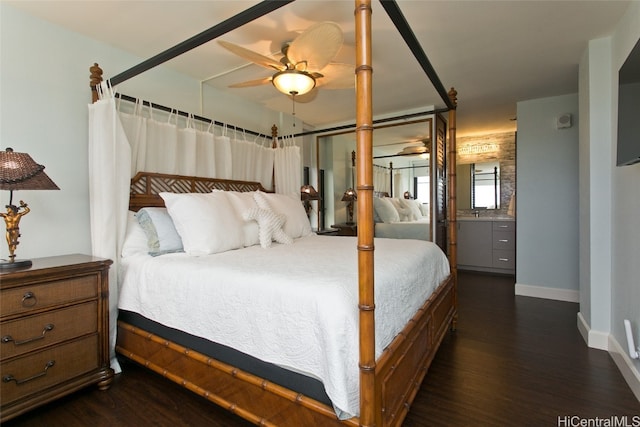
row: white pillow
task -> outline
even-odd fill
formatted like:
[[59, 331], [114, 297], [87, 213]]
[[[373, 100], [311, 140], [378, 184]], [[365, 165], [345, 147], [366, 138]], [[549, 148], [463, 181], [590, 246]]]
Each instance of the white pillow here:
[[[258, 207], [253, 196], [255, 192], [245, 192], [227, 191], [226, 194], [231, 204], [239, 218], [244, 218], [247, 212]], [[242, 225], [244, 240], [243, 246], [247, 247], [260, 244], [258, 222], [251, 220], [243, 220], [243, 227]]]
[[185, 252], [189, 255], [198, 256], [222, 252], [243, 247], [244, 241], [243, 228], [243, 222], [236, 213], [224, 192], [202, 193], [191, 193], [179, 194], [163, 192], [159, 194], [164, 200], [168, 211], [182, 240]]
[[402, 204], [408, 209], [410, 219], [408, 220], [414, 221], [419, 220], [422, 216], [420, 209], [416, 201], [411, 199], [400, 199]]
[[418, 200], [419, 206], [420, 211], [423, 217], [424, 216], [429, 216], [429, 213], [428, 208], [426, 204], [420, 203]]
[[126, 257], [142, 253], [148, 253], [147, 238], [144, 231], [140, 225], [133, 211], [128, 211], [127, 226], [121, 254], [122, 257]]
[[183, 251], [182, 241], [166, 208], [156, 207], [141, 208], [136, 214], [138, 222], [144, 231], [147, 238], [148, 253], [153, 256], [161, 255], [166, 253], [179, 252]]
[[273, 211], [285, 216], [284, 232], [294, 239], [312, 234], [310, 223], [304, 208], [300, 199], [292, 196], [282, 194], [261, 192], [265, 197]]
[[387, 223], [396, 222], [401, 221], [398, 212], [389, 199], [389, 198], [374, 198], [374, 208], [377, 214], [381, 221]]

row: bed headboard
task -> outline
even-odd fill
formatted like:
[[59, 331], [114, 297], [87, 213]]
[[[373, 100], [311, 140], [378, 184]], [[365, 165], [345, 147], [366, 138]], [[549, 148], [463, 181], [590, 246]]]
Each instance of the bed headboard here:
[[220, 179], [166, 174], [146, 172], [139, 172], [131, 179], [129, 210], [136, 211], [144, 207], [164, 207], [164, 201], [158, 194], [162, 192], [185, 193], [207, 193], [211, 192], [215, 189], [229, 191], [249, 192], [250, 191], [260, 191], [269, 192], [258, 182]]

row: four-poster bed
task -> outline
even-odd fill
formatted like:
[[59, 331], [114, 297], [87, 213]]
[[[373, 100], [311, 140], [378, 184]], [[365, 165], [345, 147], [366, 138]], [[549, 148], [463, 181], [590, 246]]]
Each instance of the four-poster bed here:
[[[455, 90], [444, 94], [449, 110], [449, 148], [448, 152], [449, 224], [448, 244], [449, 274], [438, 282], [435, 289], [384, 349], [376, 353], [376, 303], [374, 295], [374, 247], [372, 153], [372, 117], [371, 12], [370, 0], [356, 0], [356, 111], [358, 206], [358, 237], [350, 240], [357, 244], [357, 255], [359, 362], [359, 415], [340, 421], [331, 405], [308, 396], [304, 387], [296, 389], [285, 387], [171, 340], [121, 319], [118, 326], [118, 353], [155, 371], [252, 422], [262, 425], [331, 425], [396, 426], [401, 424], [439, 346], [450, 327], [455, 327], [457, 298], [456, 292], [455, 175]], [[131, 182], [130, 209], [135, 210], [145, 207], [163, 205], [160, 193], [168, 191], [180, 193], [207, 193], [217, 189], [237, 192], [263, 190], [255, 183], [177, 176], [142, 174]], [[398, 21], [403, 19], [394, 2], [381, 2], [409, 45], [417, 43]], [[442, 95], [443, 89], [422, 51], [417, 58]], [[92, 79], [92, 87], [98, 83], [99, 76]], [[316, 235], [317, 239], [336, 239]]]

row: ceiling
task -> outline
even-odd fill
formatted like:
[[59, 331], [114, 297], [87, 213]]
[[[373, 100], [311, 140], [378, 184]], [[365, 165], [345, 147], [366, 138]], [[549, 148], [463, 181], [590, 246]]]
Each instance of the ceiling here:
[[[630, 1], [432, 1], [398, 0], [398, 4], [446, 89], [454, 86], [458, 92], [457, 132], [459, 136], [516, 130], [516, 105], [518, 101], [578, 92], [578, 64], [590, 40], [610, 35]], [[149, 58], [254, 5], [258, 1], [5, 1], [13, 6], [36, 16], [144, 58]], [[372, 1], [374, 116], [383, 116], [402, 111], [424, 111], [445, 106], [378, 2]], [[292, 40], [302, 30], [319, 21], [335, 21], [344, 31], [344, 44], [335, 61], [354, 64], [355, 36], [352, 1], [299, 0], [220, 37], [267, 56], [280, 51], [282, 43]], [[275, 110], [292, 113], [292, 101], [270, 85], [231, 89], [228, 85], [269, 76], [270, 71], [228, 52], [213, 40], [162, 65]], [[318, 89], [309, 102], [296, 104], [296, 116], [318, 129], [355, 120], [355, 102], [352, 89], [332, 90]], [[111, 76], [126, 70], [105, 70]]]

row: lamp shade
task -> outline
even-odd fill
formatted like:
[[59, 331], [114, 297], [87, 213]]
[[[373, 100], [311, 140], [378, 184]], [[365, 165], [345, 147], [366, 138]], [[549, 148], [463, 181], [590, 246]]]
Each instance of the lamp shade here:
[[312, 200], [318, 200], [320, 199], [319, 195], [315, 189], [312, 185], [303, 185], [300, 190], [301, 192], [301, 200], [305, 201]]
[[306, 72], [295, 70], [284, 70], [275, 74], [272, 79], [272, 84], [281, 92], [288, 95], [302, 95], [307, 93], [315, 87], [316, 82], [313, 76]]
[[341, 201], [352, 201], [357, 200], [357, 193], [351, 188], [350, 188], [346, 190], [342, 197]]
[[58, 190], [59, 188], [44, 172], [45, 167], [36, 163], [28, 154], [14, 152], [12, 148], [8, 148], [4, 151], [0, 151], [0, 190]]

